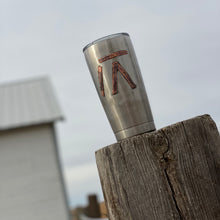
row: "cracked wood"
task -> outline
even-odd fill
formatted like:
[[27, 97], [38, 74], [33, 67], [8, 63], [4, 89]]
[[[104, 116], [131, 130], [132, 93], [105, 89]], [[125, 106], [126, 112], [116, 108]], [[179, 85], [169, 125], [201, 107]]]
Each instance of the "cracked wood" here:
[[214, 220], [220, 219], [220, 140], [219, 133], [213, 120], [208, 115], [204, 115], [175, 124], [153, 132], [136, 136], [106, 147], [96, 152], [96, 159], [100, 178], [105, 200], [107, 207], [110, 220], [167, 220], [178, 219], [201, 220], [201, 219]]

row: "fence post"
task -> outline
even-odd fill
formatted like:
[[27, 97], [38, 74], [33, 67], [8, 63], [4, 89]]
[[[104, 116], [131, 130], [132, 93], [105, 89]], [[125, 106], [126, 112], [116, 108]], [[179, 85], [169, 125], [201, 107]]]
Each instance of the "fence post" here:
[[199, 220], [204, 219], [211, 220], [220, 219], [220, 140], [219, 133], [214, 122], [209, 115], [203, 115], [161, 129], [156, 131], [129, 138], [101, 149], [96, 152], [96, 160], [108, 214], [109, 220], [163, 220], [182, 219]]

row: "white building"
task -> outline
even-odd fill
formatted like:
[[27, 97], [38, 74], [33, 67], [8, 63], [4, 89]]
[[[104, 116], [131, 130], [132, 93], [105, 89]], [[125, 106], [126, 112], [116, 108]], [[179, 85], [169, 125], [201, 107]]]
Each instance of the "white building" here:
[[46, 77], [38, 79], [21, 82], [0, 85], [0, 220], [69, 220], [70, 218], [64, 186], [60, 167], [54, 123], [63, 118], [49, 81]]

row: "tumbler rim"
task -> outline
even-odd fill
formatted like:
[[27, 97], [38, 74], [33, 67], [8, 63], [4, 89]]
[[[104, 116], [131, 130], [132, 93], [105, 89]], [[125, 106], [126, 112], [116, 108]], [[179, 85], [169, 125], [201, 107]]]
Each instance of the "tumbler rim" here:
[[105, 40], [110, 39], [114, 37], [121, 36], [119, 35], [124, 35], [129, 36], [129, 34], [125, 32], [121, 32], [123, 33], [118, 33], [105, 36], [101, 38], [96, 39], [98, 40], [93, 41], [85, 46], [83, 49], [83, 52], [88, 48], [93, 45], [97, 43]]

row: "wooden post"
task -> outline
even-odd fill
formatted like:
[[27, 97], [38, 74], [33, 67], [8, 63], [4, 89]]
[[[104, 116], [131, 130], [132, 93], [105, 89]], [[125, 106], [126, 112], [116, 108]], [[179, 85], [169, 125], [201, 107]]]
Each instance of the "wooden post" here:
[[105, 201], [108, 211], [108, 216], [110, 220], [166, 220], [180, 219], [201, 220], [215, 220], [220, 219], [220, 140], [219, 133], [214, 122], [209, 115], [204, 115], [175, 124], [150, 133], [145, 133], [141, 135], [133, 137], [101, 149], [96, 152], [96, 159]]

